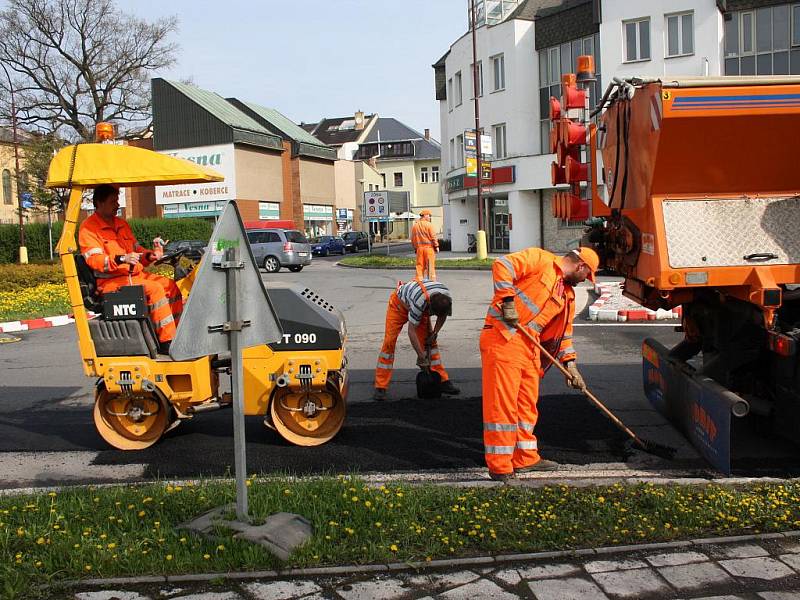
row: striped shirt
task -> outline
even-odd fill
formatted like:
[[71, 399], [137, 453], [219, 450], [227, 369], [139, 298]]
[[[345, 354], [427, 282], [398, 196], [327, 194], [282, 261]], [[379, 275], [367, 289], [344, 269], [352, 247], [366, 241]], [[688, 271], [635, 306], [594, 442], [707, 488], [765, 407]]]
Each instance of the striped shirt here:
[[[411, 325], [418, 326], [421, 322], [424, 313], [429, 310], [429, 305], [426, 300], [425, 295], [418, 281], [412, 280], [401, 285], [396, 292], [399, 300], [408, 311], [408, 320]], [[452, 298], [451, 294], [447, 286], [440, 282], [423, 279], [423, 284], [430, 297], [436, 294], [443, 294]]]

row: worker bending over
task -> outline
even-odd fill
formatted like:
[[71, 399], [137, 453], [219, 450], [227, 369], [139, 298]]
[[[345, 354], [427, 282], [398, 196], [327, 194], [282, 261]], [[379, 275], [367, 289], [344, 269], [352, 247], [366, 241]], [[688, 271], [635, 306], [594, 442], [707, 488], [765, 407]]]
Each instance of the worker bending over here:
[[421, 279], [425, 277], [432, 281], [436, 281], [435, 257], [435, 253], [439, 251], [439, 246], [434, 227], [431, 222], [431, 211], [427, 209], [423, 209], [420, 213], [420, 219], [413, 225], [411, 233], [411, 240], [412, 246], [416, 252], [416, 278]]
[[150, 318], [163, 351], [168, 351], [169, 342], [175, 337], [177, 324], [183, 308], [182, 296], [173, 280], [146, 272], [142, 269], [156, 259], [155, 253], [146, 249], [139, 244], [126, 221], [116, 216], [119, 206], [119, 191], [115, 186], [104, 184], [95, 188], [93, 195], [94, 213], [81, 224], [79, 231], [80, 250], [97, 280], [97, 289], [102, 294], [112, 292], [124, 286], [133, 285], [143, 285]]
[[562, 362], [570, 373], [567, 383], [577, 389], [586, 389], [575, 363], [576, 353], [573, 344], [573, 321], [575, 309], [574, 286], [589, 278], [592, 282], [600, 259], [592, 249], [583, 247], [559, 257], [535, 247], [509, 254], [496, 260], [492, 268], [494, 293], [480, 338], [480, 348], [482, 365], [483, 429], [486, 461], [491, 479], [504, 481], [524, 472], [557, 469], [558, 463], [540, 457], [534, 429], [538, 418], [537, 405], [540, 379], [550, 365], [541, 363], [540, 351], [515, 329], [519, 323], [558, 360]]
[[[440, 391], [445, 394], [456, 395], [460, 392], [453, 384], [443, 366], [437, 343], [437, 336], [447, 318], [452, 312], [452, 300], [450, 292], [444, 284], [426, 279], [411, 280], [399, 286], [390, 296], [386, 316], [385, 335], [378, 359], [375, 378], [373, 399], [385, 401], [392, 374], [397, 338], [405, 324], [409, 323], [408, 334], [411, 344], [417, 355], [417, 365], [422, 368], [429, 368], [439, 374], [441, 378]], [[431, 330], [431, 314], [436, 316], [436, 325]]]

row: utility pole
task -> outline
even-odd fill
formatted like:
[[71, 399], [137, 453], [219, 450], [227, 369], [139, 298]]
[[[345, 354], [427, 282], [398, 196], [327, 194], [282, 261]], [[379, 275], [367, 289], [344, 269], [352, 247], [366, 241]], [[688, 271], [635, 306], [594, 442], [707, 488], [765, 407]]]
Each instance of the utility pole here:
[[18, 140], [15, 99], [13, 85], [9, 74], [5, 64], [0, 63], [8, 80], [11, 103], [11, 113], [13, 144], [15, 161], [15, 177], [19, 219], [19, 232], [20, 236], [19, 259], [20, 264], [28, 264], [27, 248], [25, 246], [25, 241], [23, 213], [24, 209], [20, 187], [21, 180], [20, 178]]
[[476, 0], [471, 0], [471, 12], [472, 47], [473, 63], [472, 68], [475, 123], [475, 132], [477, 163], [477, 181], [478, 229], [476, 239], [476, 248], [477, 258], [486, 258], [486, 247], [483, 217], [482, 179], [481, 175], [482, 165], [482, 159], [478, 86], [479, 79], [478, 72], [478, 65], [476, 43], [476, 28], [477, 24], [476, 9]]

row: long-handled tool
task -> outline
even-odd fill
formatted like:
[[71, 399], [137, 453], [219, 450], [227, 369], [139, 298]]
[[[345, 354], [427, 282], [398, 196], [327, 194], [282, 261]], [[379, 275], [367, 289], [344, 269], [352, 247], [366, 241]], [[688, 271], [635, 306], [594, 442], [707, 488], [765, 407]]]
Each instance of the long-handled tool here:
[[[595, 396], [585, 387], [582, 391], [587, 398], [598, 408], [620, 429], [632, 439], [634, 447], [646, 452], [669, 460], [673, 459], [677, 451], [677, 449], [650, 441], [641, 438], [630, 429], [616, 416]], [[517, 323], [515, 328], [534, 345], [538, 348], [544, 357], [548, 359], [568, 378], [572, 377], [568, 370], [545, 349], [539, 341], [524, 328]]]

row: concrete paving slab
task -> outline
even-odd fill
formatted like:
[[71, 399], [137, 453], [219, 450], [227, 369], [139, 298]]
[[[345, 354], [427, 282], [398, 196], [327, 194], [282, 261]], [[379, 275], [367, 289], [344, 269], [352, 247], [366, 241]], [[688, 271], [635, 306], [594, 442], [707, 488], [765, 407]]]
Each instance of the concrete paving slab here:
[[586, 571], [591, 574], [613, 571], [636, 569], [646, 568], [648, 566], [644, 561], [631, 559], [629, 560], [609, 560], [591, 561], [584, 564]]
[[503, 569], [493, 574], [493, 577], [499, 580], [505, 584], [512, 587], [518, 585], [522, 580], [521, 576], [518, 569]]
[[734, 545], [724, 545], [717, 547], [712, 550], [712, 555], [719, 558], [727, 558], [731, 559], [769, 556], [769, 552], [761, 546], [757, 544], [738, 544]]
[[438, 598], [445, 600], [474, 600], [478, 598], [482, 600], [517, 600], [518, 596], [505, 590], [492, 581], [485, 579], [480, 580], [452, 589], [444, 593], [438, 595]]
[[567, 578], [565, 579], [548, 579], [531, 581], [527, 584], [537, 600], [607, 600], [608, 596], [593, 582], [582, 578]]
[[650, 594], [666, 595], [671, 592], [670, 588], [658, 575], [653, 569], [640, 569], [592, 574], [593, 578], [609, 596], [617, 598], [638, 598]]
[[709, 586], [718, 585], [735, 585], [735, 580], [722, 569], [712, 562], [705, 562], [664, 567], [657, 569], [658, 573], [680, 592], [697, 591]]
[[787, 564], [791, 567], [796, 571], [800, 572], [800, 554], [784, 554], [779, 556], [780, 560]]
[[479, 575], [471, 571], [466, 570], [450, 573], [438, 573], [434, 572], [409, 576], [404, 578], [407, 582], [419, 587], [424, 587], [431, 586], [441, 590], [445, 590], [457, 586], [466, 584], [479, 579]]
[[580, 567], [576, 565], [567, 563], [557, 564], [541, 565], [523, 568], [518, 569], [520, 577], [525, 580], [552, 578], [576, 575], [580, 572]]
[[377, 598], [388, 600], [409, 596], [413, 590], [406, 583], [399, 579], [392, 578], [388, 579], [358, 582], [336, 588], [336, 593], [346, 600], [373, 600]]
[[722, 595], [718, 596], [709, 596], [700, 598], [696, 598], [693, 600], [744, 600], [744, 597], [735, 595]]
[[768, 557], [755, 557], [751, 558], [736, 559], [719, 561], [719, 564], [732, 575], [736, 577], [742, 577], [766, 580], [770, 581], [794, 575], [794, 571], [785, 564], [775, 559]]
[[288, 600], [303, 597], [315, 593], [321, 592], [323, 588], [311, 581], [303, 580], [305, 581], [277, 581], [261, 583], [261, 582], [250, 583], [243, 586], [246, 591], [258, 600]]
[[684, 552], [672, 552], [646, 556], [645, 560], [655, 567], [660, 567], [681, 565], [700, 562], [708, 561], [709, 557], [699, 552], [689, 551]]
[[242, 600], [242, 597], [238, 593], [231, 591], [225, 592], [207, 592], [177, 597], [181, 600]]
[[768, 592], [762, 592], [757, 595], [764, 600], [800, 600], [800, 592], [794, 591], [772, 591]]
[[144, 596], [136, 592], [121, 591], [115, 590], [108, 590], [106, 591], [101, 591], [83, 592], [75, 594], [75, 600], [150, 600], [149, 596]]

